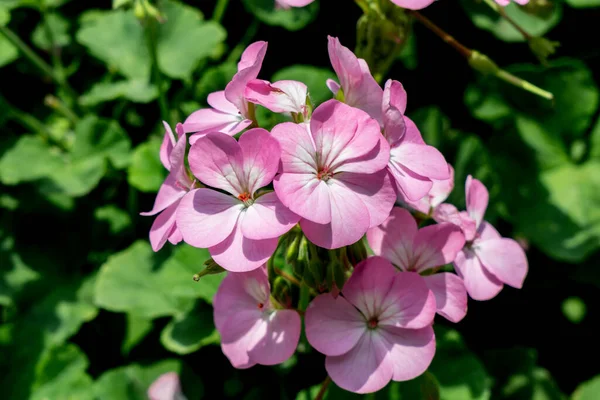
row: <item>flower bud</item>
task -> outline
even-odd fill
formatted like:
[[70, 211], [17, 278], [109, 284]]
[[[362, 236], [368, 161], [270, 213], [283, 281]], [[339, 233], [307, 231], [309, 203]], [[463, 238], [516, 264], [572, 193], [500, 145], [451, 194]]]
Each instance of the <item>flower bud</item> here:
[[202, 277], [206, 275], [219, 274], [226, 271], [226, 270], [219, 265], [211, 258], [210, 258], [204, 263], [205, 267], [202, 271], [198, 273], [193, 276], [193, 280], [197, 282]]
[[274, 281], [272, 295], [278, 302], [284, 306], [288, 306], [290, 302], [290, 297], [289, 295], [290, 291], [290, 287], [288, 281], [284, 278], [280, 276], [277, 276]]

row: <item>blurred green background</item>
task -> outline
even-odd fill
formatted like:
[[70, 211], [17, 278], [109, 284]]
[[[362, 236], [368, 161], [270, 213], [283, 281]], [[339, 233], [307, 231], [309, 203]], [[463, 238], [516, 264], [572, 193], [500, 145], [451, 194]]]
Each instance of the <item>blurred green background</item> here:
[[[351, 2], [321, 0], [306, 8], [275, 12], [270, 0], [218, 1], [135, 1], [0, 0], [0, 385], [3, 399], [145, 399], [147, 386], [163, 372], [179, 371], [187, 399], [312, 399], [325, 375], [323, 356], [302, 346], [294, 357], [280, 366], [234, 370], [221, 352], [212, 320], [211, 300], [222, 276], [209, 276], [196, 283], [191, 279], [209, 256], [205, 250], [167, 244], [159, 253], [153, 253], [147, 239], [152, 219], [138, 214], [149, 209], [166, 172], [157, 157], [163, 133], [161, 118], [174, 124], [205, 104], [207, 93], [225, 88], [243, 48], [256, 39], [270, 42], [260, 78], [304, 80], [317, 103], [329, 97], [324, 81], [334, 77], [329, 65], [326, 35], [338, 36], [343, 44], [353, 49], [360, 9]], [[600, 317], [600, 131], [599, 111], [600, 47], [597, 41], [600, 0], [531, 0], [527, 7], [508, 6], [505, 11], [530, 33], [562, 43], [545, 66], [532, 55], [523, 36], [483, 4], [473, 0], [441, 0], [422, 12], [466, 45], [486, 53], [502, 67], [555, 94], [552, 103], [471, 70], [463, 58], [421, 25], [406, 26], [407, 44], [387, 76], [403, 82], [409, 97], [408, 115], [416, 121], [428, 143], [439, 148], [456, 169], [456, 187], [449, 200], [464, 208], [464, 179], [471, 173], [489, 186], [491, 199], [487, 217], [503, 235], [517, 238], [526, 247], [531, 268], [522, 291], [506, 287], [495, 299], [485, 302], [470, 301], [467, 317], [456, 326], [436, 319], [438, 350], [429, 372], [412, 382], [397, 384], [367, 398], [468, 400], [481, 399], [600, 399], [600, 341], [596, 325]], [[325, 399], [359, 398], [331, 386]], [[277, 122], [274, 115], [259, 113], [267, 125]]]

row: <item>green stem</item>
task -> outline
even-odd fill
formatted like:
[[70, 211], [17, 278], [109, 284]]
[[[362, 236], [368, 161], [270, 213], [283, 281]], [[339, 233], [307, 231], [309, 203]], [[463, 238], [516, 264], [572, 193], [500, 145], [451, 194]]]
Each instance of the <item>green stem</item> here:
[[213, 14], [211, 20], [220, 23], [227, 8], [229, 1], [230, 0], [217, 0], [217, 3], [213, 12]]
[[504, 70], [501, 69], [496, 72], [495, 76], [500, 79], [515, 86], [537, 95], [548, 100], [552, 101], [554, 98], [553, 94], [538, 87]]
[[240, 57], [246, 47], [256, 34], [260, 25], [259, 19], [254, 18], [249, 26], [246, 31], [244, 35], [238, 44], [231, 52], [226, 61], [226, 62], [233, 63], [237, 61]]
[[328, 387], [331, 382], [331, 379], [328, 375], [325, 380], [322, 383], [318, 393], [317, 394], [314, 400], [321, 400], [323, 399]]
[[56, 83], [64, 89], [71, 97], [76, 98], [78, 97], [77, 93], [72, 89], [64, 77], [59, 74], [39, 56], [9, 28], [5, 26], [0, 26], [0, 33], [10, 42], [21, 51], [22, 54], [35, 66], [43, 73], [51, 78]]
[[300, 288], [300, 295], [298, 305], [298, 309], [302, 311], [305, 311], [308, 305], [310, 298], [310, 293], [311, 289], [306, 284], [302, 284]]
[[74, 124], [78, 123], [79, 118], [65, 103], [58, 98], [52, 95], [47, 95], [44, 100], [44, 103], [51, 108], [64, 116], [68, 119]]
[[485, 3], [496, 12], [510, 24], [518, 31], [519, 31], [524, 38], [528, 40], [531, 40], [531, 35], [527, 32], [520, 26], [509, 16], [506, 13], [503, 7], [500, 6], [492, 0], [484, 0]]
[[158, 64], [157, 47], [157, 27], [158, 21], [151, 17], [150, 18], [147, 12], [144, 22], [145, 26], [145, 30], [148, 48], [151, 56], [153, 76], [154, 83], [157, 87], [159, 95], [158, 99], [160, 111], [161, 119], [170, 124], [169, 109], [164, 88], [162, 72], [161, 74]]

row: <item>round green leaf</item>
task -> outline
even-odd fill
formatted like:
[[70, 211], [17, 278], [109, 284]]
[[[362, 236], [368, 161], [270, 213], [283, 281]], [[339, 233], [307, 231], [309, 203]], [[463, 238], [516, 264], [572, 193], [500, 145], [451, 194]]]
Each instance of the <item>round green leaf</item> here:
[[600, 0], [566, 0], [566, 3], [570, 6], [576, 8], [583, 8], [600, 7]]
[[[50, 50], [53, 44], [57, 48], [68, 46], [71, 42], [71, 38], [68, 32], [70, 24], [65, 18], [60, 15], [55, 13], [47, 14], [46, 21], [42, 20], [36, 27], [32, 34], [32, 42], [39, 48], [46, 50]], [[52, 38], [49, 38], [48, 31], [50, 31]]]
[[600, 374], [590, 380], [579, 385], [575, 391], [572, 396], [572, 400], [596, 400], [600, 391]]
[[151, 139], [137, 146], [134, 150], [131, 162], [128, 168], [128, 173], [127, 177], [130, 185], [143, 192], [157, 192], [164, 180], [167, 173], [159, 158], [159, 151], [162, 141], [156, 137]]
[[220, 340], [219, 335], [215, 328], [213, 320], [213, 309], [204, 302], [197, 302], [195, 307], [186, 313], [175, 316], [171, 322], [164, 328], [161, 334], [161, 342], [165, 348], [178, 354], [188, 354], [193, 352], [208, 344], [218, 344]]
[[243, 0], [243, 3], [247, 10], [253, 14], [262, 22], [269, 25], [281, 26], [290, 31], [295, 31], [303, 28], [315, 19], [319, 9], [318, 2], [314, 2], [308, 6], [299, 8], [293, 7], [287, 10], [275, 8], [275, 2], [272, 0]]

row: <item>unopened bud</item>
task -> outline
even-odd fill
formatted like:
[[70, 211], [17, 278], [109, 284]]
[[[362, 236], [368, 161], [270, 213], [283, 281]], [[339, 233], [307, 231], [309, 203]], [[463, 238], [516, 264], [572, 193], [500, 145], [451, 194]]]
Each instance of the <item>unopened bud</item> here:
[[290, 288], [288, 281], [284, 278], [280, 276], [277, 276], [274, 281], [273, 286], [272, 294], [278, 302], [284, 305], [288, 303]]
[[544, 64], [547, 63], [547, 58], [555, 53], [558, 46], [560, 46], [560, 43], [555, 41], [551, 41], [543, 37], [531, 37], [529, 40], [529, 46], [534, 55]]
[[295, 264], [298, 258], [299, 250], [299, 246], [301, 241], [302, 235], [298, 234], [290, 233], [291, 236], [288, 242], [285, 256], [285, 260], [287, 264]]
[[165, 22], [165, 18], [156, 7], [151, 4], [148, 0], [140, 0], [135, 2], [135, 4], [133, 8], [135, 17], [141, 20], [145, 20], [148, 18], [153, 18], [157, 20], [157, 21], [161, 23]]
[[367, 258], [367, 251], [363, 241], [359, 239], [359, 241], [347, 247], [347, 254], [349, 262], [353, 265], [355, 265]]
[[472, 50], [468, 62], [472, 68], [485, 75], [496, 75], [500, 69], [496, 63], [487, 56], [475, 50]]
[[219, 274], [226, 271], [226, 270], [219, 265], [211, 258], [210, 258], [204, 263], [205, 267], [202, 271], [194, 275], [193, 276], [193, 280], [197, 282], [197, 280], [198, 282], [202, 276], [208, 275]]

